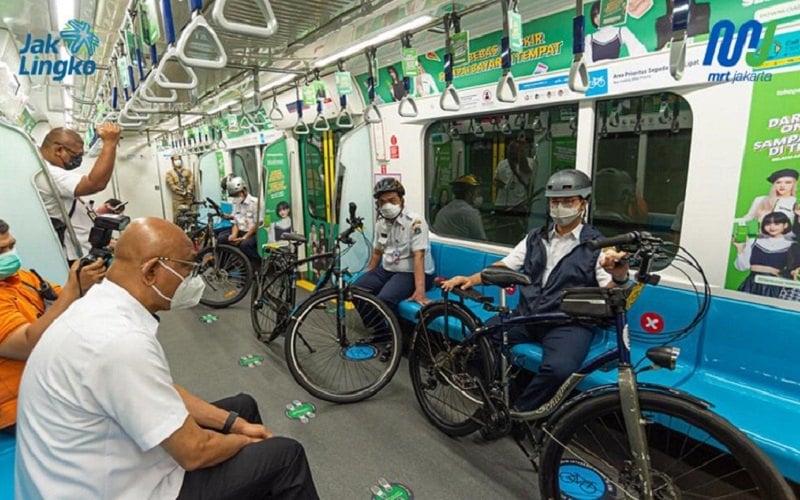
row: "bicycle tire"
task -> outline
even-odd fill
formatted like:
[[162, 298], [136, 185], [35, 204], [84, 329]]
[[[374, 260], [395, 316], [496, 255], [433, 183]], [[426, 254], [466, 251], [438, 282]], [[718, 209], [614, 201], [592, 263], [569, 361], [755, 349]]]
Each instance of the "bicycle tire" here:
[[[401, 338], [399, 324], [394, 315], [382, 301], [373, 295], [358, 289], [345, 289], [346, 301], [343, 308], [337, 307], [337, 288], [328, 288], [317, 292], [302, 304], [294, 315], [285, 345], [285, 355], [290, 371], [296, 382], [312, 395], [326, 401], [338, 403], [353, 403], [372, 397], [391, 380], [399, 365], [401, 354]], [[346, 341], [343, 345], [336, 337], [337, 316], [343, 314]]]
[[285, 332], [289, 322], [293, 305], [289, 303], [290, 276], [285, 273], [277, 276], [268, 274], [258, 278], [252, 287], [250, 309], [251, 323], [257, 339], [265, 343], [270, 343]]
[[[416, 326], [408, 359], [410, 376], [416, 398], [426, 417], [435, 427], [449, 436], [458, 437], [467, 435], [480, 429], [483, 425], [480, 418], [480, 411], [486, 406], [482, 394], [476, 387], [470, 387], [475, 376], [485, 383], [491, 380], [491, 345], [485, 337], [480, 338], [469, 350], [460, 349], [460, 340], [475, 331], [477, 323], [473, 316], [456, 304], [447, 304], [448, 321], [442, 319], [445, 315], [445, 303], [437, 303], [426, 307], [421, 313], [420, 320]], [[448, 329], [444, 335], [443, 329], [447, 324], [456, 330]]]
[[206, 285], [199, 303], [215, 308], [224, 308], [236, 303], [246, 296], [253, 281], [253, 270], [249, 259], [240, 249], [228, 245], [220, 244], [215, 247], [206, 247], [198, 253], [196, 260], [200, 265], [199, 273]]
[[[793, 493], [780, 473], [761, 450], [740, 431], [720, 416], [693, 403], [665, 394], [640, 390], [639, 399], [644, 419], [653, 475], [654, 498], [740, 498], [793, 499]], [[596, 498], [641, 498], [638, 477], [631, 469], [632, 458], [621, 414], [622, 409], [619, 392], [601, 395], [578, 404], [553, 425], [547, 423], [546, 440], [541, 456], [539, 477], [542, 499], [559, 499], [568, 497], [579, 481], [559, 482], [562, 467], [581, 472], [601, 489]], [[759, 495], [752, 496], [747, 492], [756, 487]]]

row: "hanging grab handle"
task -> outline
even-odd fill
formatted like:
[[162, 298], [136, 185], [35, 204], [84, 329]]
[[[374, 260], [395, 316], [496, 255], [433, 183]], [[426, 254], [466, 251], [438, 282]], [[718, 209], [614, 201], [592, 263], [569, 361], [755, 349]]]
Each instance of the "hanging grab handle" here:
[[315, 119], [313, 124], [313, 128], [315, 131], [322, 132], [330, 130], [330, 125], [327, 119], [323, 113], [323, 106], [322, 101], [318, 99], [316, 107], [317, 115]]
[[382, 117], [377, 105], [375, 102], [375, 80], [373, 72], [373, 64], [376, 50], [373, 47], [366, 50], [366, 56], [368, 63], [368, 74], [367, 85], [369, 104], [364, 116], [366, 122], [372, 124], [382, 123]]
[[681, 80], [684, 74], [686, 59], [686, 46], [690, 13], [690, 0], [674, 0], [673, 4], [672, 21], [672, 34], [670, 50], [670, 74], [676, 80]]
[[303, 101], [300, 97], [299, 85], [299, 81], [295, 81], [296, 100], [296, 104], [298, 117], [297, 122], [293, 129], [294, 133], [300, 135], [307, 135], [310, 131], [308, 126], [303, 120]]
[[278, 24], [269, 0], [251, 0], [246, 3], [250, 6], [255, 3], [263, 16], [265, 22], [263, 26], [258, 26], [236, 22], [227, 19], [224, 14], [225, 7], [229, 2], [229, 0], [215, 0], [212, 15], [213, 22], [221, 26], [224, 30], [243, 35], [264, 38], [270, 37], [276, 32]]
[[177, 101], [178, 97], [177, 92], [173, 89], [167, 89], [171, 95], [164, 97], [156, 95], [152, 87], [155, 83], [155, 77], [151, 75], [139, 86], [141, 87], [140, 94], [141, 99], [147, 102], [158, 103], [172, 103]]
[[[155, 83], [166, 89], [172, 89], [191, 90], [197, 87], [198, 81], [197, 75], [190, 67], [185, 65], [180, 59], [180, 55], [175, 46], [175, 39], [173, 21], [171, 9], [170, 0], [162, 0], [162, 5], [163, 21], [167, 35], [167, 48], [159, 63], [158, 67], [154, 70], [155, 74]], [[172, 81], [167, 77], [165, 72], [167, 63], [174, 59], [188, 75], [189, 81], [180, 82]]]
[[445, 43], [444, 66], [445, 84], [445, 88], [440, 96], [439, 103], [440, 108], [445, 111], [459, 111], [461, 107], [460, 98], [453, 84], [453, 61], [452, 46], [450, 36], [450, 27], [452, 23], [455, 33], [460, 32], [460, 22], [458, 17], [455, 13], [451, 14], [447, 13], [444, 17], [445, 34], [446, 38]]
[[496, 91], [497, 98], [500, 102], [511, 103], [515, 102], [517, 98], [517, 87], [511, 72], [512, 62], [512, 54], [510, 46], [510, 30], [508, 18], [509, 10], [509, 0], [501, 0], [503, 19], [503, 36], [501, 40], [501, 61], [503, 73], [497, 84]]
[[338, 115], [335, 123], [337, 127], [342, 128], [348, 129], [353, 128], [354, 122], [350, 113], [347, 108], [347, 96], [343, 94], [340, 97], [340, 105], [341, 109]]
[[269, 119], [272, 121], [278, 121], [284, 119], [284, 115], [280, 109], [278, 104], [277, 97], [277, 91], [273, 88], [273, 93], [272, 106], [269, 115]]
[[[403, 81], [404, 94], [400, 101], [398, 108], [398, 114], [402, 117], [412, 118], [418, 116], [418, 110], [415, 100], [410, 92], [410, 79], [408, 76], [404, 76]], [[401, 43], [402, 47], [408, 49], [412, 48], [411, 43], [411, 33], [405, 33], [401, 38]]]
[[[227, 54], [215, 31], [208, 23], [202, 14], [202, 0], [191, 0], [189, 7], [190, 9], [191, 20], [181, 34], [176, 46], [178, 55], [182, 62], [188, 66], [212, 69], [219, 69], [224, 68], [227, 63]], [[211, 58], [191, 57], [186, 52], [187, 47], [192, 39], [198, 33], [202, 35], [203, 31], [205, 35], [202, 40], [212, 42], [215, 48], [216, 57]]]
[[588, 71], [584, 57], [585, 43], [585, 17], [583, 14], [583, 4], [582, 0], [576, 0], [576, 15], [573, 21], [573, 60], [569, 74], [569, 87], [573, 92], [580, 93], [585, 93], [588, 89], [589, 82]]

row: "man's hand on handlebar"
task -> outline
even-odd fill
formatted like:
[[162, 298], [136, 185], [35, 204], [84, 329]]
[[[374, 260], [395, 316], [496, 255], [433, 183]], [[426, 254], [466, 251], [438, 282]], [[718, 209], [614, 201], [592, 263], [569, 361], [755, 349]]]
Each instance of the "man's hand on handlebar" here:
[[603, 269], [618, 280], [627, 279], [629, 270], [628, 259], [627, 260], [628, 253], [619, 251], [613, 249], [609, 249], [601, 253], [600, 264]]
[[441, 282], [440, 285], [443, 290], [448, 292], [452, 290], [457, 287], [459, 287], [464, 290], [470, 289], [472, 287], [476, 284], [470, 277], [458, 275], [446, 280]]

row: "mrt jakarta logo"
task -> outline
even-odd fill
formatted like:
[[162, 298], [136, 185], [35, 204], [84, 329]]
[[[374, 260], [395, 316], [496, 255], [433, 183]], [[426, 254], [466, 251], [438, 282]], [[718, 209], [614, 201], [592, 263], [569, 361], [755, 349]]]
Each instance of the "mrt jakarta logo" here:
[[[752, 49], [746, 52], [745, 57], [746, 63], [752, 68], [756, 68], [764, 63], [769, 56], [775, 37], [777, 22], [773, 20], [765, 26], [755, 20], [750, 20], [744, 23], [737, 29], [736, 25], [730, 20], [721, 20], [714, 25], [711, 31], [703, 62], [703, 66], [711, 66], [715, 61], [724, 68], [730, 68], [739, 63], [745, 48]], [[709, 81], [723, 82], [772, 80], [770, 73], [737, 72], [728, 71], [709, 74]]]
[[[93, 74], [96, 70], [96, 63], [89, 58], [93, 55], [99, 44], [99, 38], [92, 30], [90, 25], [83, 21], [74, 19], [67, 22], [66, 26], [59, 33], [61, 38], [54, 38], [49, 33], [46, 38], [35, 38], [28, 34], [24, 45], [20, 50], [20, 75], [34, 75], [53, 76], [54, 81], [60, 81], [68, 75], [84, 76]], [[69, 55], [69, 59], [60, 59], [59, 44], [63, 42], [66, 51]], [[44, 55], [53, 55], [56, 59], [40, 58]]]

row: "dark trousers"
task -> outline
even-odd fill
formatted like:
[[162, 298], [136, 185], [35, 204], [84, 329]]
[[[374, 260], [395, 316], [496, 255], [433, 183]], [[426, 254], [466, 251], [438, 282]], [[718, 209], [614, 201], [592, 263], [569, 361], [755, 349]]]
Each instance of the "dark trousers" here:
[[[358, 278], [353, 285], [365, 289], [376, 296], [388, 306], [399, 320], [398, 306], [401, 301], [408, 299], [415, 291], [414, 272], [393, 272], [387, 271], [380, 265]], [[434, 278], [433, 275], [425, 274], [425, 290], [427, 291], [432, 287]]]
[[219, 233], [218, 239], [220, 243], [230, 244], [233, 246], [236, 246], [252, 260], [259, 260], [259, 255], [257, 249], [257, 237], [255, 233], [251, 236], [242, 241], [237, 245], [233, 245], [229, 241], [232, 231], [229, 229], [225, 229]]
[[[524, 370], [520, 371], [513, 380], [510, 388], [511, 402], [520, 411], [530, 411], [536, 409], [551, 398], [560, 386], [569, 376], [580, 368], [588, 352], [594, 332], [589, 328], [578, 325], [566, 325], [547, 328], [528, 326], [513, 326], [508, 332], [509, 347], [522, 343], [538, 343], [542, 345], [543, 357], [538, 372], [534, 375]], [[499, 318], [495, 317], [488, 320], [487, 325], [499, 323]], [[497, 345], [502, 341], [499, 334], [492, 341]]]
[[[293, 439], [282, 437], [273, 437], [244, 447], [233, 457], [215, 466], [186, 472], [178, 498], [183, 499], [287, 499], [319, 499], [302, 445]], [[262, 423], [257, 404], [251, 396], [243, 394], [211, 403], [218, 407], [236, 412], [244, 419], [253, 423]]]

